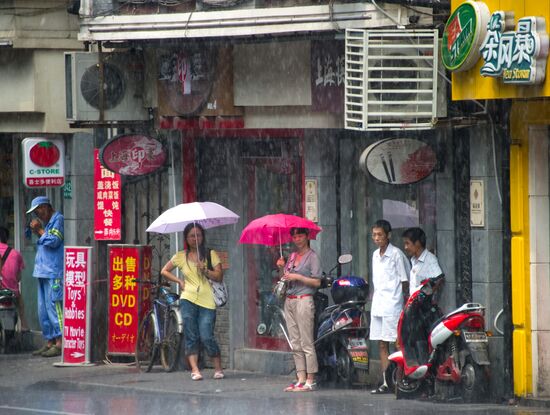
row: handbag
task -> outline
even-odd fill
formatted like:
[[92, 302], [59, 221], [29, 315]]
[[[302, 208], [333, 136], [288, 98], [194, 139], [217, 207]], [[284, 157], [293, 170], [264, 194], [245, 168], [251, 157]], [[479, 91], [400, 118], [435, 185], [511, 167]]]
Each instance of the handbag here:
[[223, 307], [227, 302], [228, 297], [227, 288], [224, 282], [219, 282], [208, 279], [209, 283], [210, 283], [215, 303], [217, 307]]
[[[228, 295], [227, 288], [225, 282], [220, 282], [214, 281], [208, 278], [207, 279], [210, 284], [212, 291], [214, 300], [216, 307], [222, 307], [227, 303], [228, 299]], [[212, 265], [211, 256], [211, 249], [208, 249], [207, 256], [207, 266], [210, 271], [214, 269]]]
[[[273, 294], [278, 300], [282, 301], [286, 298], [286, 294], [289, 287], [289, 281], [284, 280], [280, 280], [273, 286]], [[294, 266], [294, 262], [296, 257], [296, 253], [292, 253], [286, 266], [285, 267], [285, 273], [290, 271]]]

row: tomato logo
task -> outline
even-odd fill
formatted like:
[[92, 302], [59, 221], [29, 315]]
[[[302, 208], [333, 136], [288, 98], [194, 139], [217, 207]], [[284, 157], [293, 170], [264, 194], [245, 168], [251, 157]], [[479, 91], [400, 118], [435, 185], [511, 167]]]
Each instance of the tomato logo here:
[[49, 167], [55, 164], [59, 160], [60, 156], [59, 150], [55, 144], [51, 142], [47, 141], [43, 141], [34, 145], [31, 149], [29, 155], [30, 158], [33, 163], [41, 167]]

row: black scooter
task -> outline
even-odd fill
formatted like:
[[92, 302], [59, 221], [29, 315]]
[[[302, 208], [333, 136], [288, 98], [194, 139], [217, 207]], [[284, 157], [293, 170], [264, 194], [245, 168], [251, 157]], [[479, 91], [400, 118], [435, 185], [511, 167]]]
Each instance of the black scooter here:
[[[369, 335], [369, 315], [364, 308], [368, 293], [368, 284], [362, 277], [345, 276], [335, 279], [330, 276], [330, 272], [322, 279], [322, 288], [331, 287], [331, 294], [334, 304], [323, 309], [317, 317], [317, 334], [315, 344], [320, 369], [319, 376], [319, 382], [336, 383], [348, 388], [357, 383], [366, 383], [369, 369], [369, 356], [367, 342]], [[351, 262], [352, 256], [348, 254], [339, 256], [338, 264], [345, 264]], [[318, 295], [327, 296], [319, 293]]]

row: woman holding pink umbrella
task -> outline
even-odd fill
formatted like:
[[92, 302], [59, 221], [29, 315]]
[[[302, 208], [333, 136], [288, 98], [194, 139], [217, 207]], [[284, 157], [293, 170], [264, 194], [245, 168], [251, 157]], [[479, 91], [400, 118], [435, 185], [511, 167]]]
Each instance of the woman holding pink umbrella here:
[[302, 392], [316, 390], [315, 376], [318, 371], [318, 365], [314, 342], [314, 295], [320, 286], [322, 273], [319, 256], [310, 248], [309, 230], [305, 228], [293, 228], [289, 231], [296, 249], [286, 263], [283, 257], [279, 258], [277, 265], [282, 275], [282, 280], [289, 282], [284, 307], [284, 313], [292, 349], [296, 370], [297, 380], [286, 388], [285, 391], [292, 392]]

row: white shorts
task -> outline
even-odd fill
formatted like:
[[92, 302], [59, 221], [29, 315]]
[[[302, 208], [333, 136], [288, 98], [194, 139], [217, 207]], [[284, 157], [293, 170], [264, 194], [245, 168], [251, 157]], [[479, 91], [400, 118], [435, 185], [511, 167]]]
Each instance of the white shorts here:
[[371, 316], [370, 331], [370, 340], [380, 340], [388, 342], [395, 342], [397, 337], [397, 327], [399, 319], [399, 316]]

